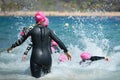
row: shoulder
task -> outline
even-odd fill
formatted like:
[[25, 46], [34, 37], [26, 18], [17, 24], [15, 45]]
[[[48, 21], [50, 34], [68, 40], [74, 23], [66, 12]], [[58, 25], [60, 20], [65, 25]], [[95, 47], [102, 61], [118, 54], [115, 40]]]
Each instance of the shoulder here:
[[36, 25], [34, 23], [32, 26], [31, 24], [28, 28], [29, 31], [33, 29]]
[[35, 25], [31, 25], [27, 27], [26, 34], [31, 33]]
[[50, 28], [46, 27], [45, 27], [48, 31], [52, 32], [52, 30]]

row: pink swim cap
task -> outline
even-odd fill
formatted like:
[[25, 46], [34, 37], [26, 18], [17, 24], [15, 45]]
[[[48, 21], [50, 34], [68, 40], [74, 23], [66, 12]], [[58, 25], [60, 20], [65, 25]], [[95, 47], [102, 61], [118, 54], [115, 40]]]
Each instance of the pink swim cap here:
[[55, 51], [54, 47], [51, 47], [52, 53], [56, 52]]
[[53, 39], [52, 42], [52, 46], [58, 46], [58, 45]]
[[79, 56], [84, 60], [86, 60], [91, 58], [91, 56], [88, 52], [84, 52]]
[[36, 13], [35, 16], [36, 23], [40, 22], [44, 22], [45, 20], [45, 16], [43, 12], [41, 11], [40, 11]]
[[61, 62], [65, 62], [67, 60], [67, 56], [64, 54], [60, 54], [59, 57], [59, 61]]
[[45, 21], [43, 25], [46, 27], [49, 25], [49, 21], [47, 17], [45, 17]]

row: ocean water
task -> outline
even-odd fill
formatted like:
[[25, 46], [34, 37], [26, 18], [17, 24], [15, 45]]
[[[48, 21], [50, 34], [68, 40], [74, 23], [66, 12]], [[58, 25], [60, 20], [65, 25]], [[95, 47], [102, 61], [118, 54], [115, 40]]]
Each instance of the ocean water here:
[[[26, 27], [31, 25], [35, 23], [34, 18], [33, 16], [14, 16], [12, 17], [8, 16], [6, 17], [0, 17], [0, 80], [6, 79], [11, 80], [19, 80], [23, 79], [32, 80], [79, 80], [120, 80], [119, 73], [120, 75], [120, 59], [119, 61], [120, 55], [120, 17], [113, 17], [109, 16], [103, 17], [85, 17], [75, 16], [77, 17], [72, 16], [60, 17], [50, 16], [48, 17], [50, 21], [49, 28], [55, 31], [57, 36], [62, 40], [67, 47], [70, 52], [72, 56], [72, 61], [68, 61], [63, 63], [58, 64], [58, 57], [59, 53], [53, 53], [52, 56], [52, 61], [53, 59], [51, 73], [48, 74], [37, 79], [31, 76], [29, 65], [30, 56], [31, 54], [31, 50], [29, 53], [25, 62], [21, 61], [23, 53], [25, 50], [29, 42], [29, 39], [24, 42], [21, 46], [17, 47], [10, 52], [12, 53], [7, 53], [6, 50], [13, 43], [18, 39], [20, 38], [20, 34], [19, 34], [23, 27]], [[107, 56], [110, 58], [110, 62], [103, 60], [93, 62], [91, 65], [82, 64], [84, 65], [79, 65], [79, 61], [81, 61], [80, 54], [85, 51], [90, 53], [95, 56]], [[60, 53], [63, 53], [62, 49]]]

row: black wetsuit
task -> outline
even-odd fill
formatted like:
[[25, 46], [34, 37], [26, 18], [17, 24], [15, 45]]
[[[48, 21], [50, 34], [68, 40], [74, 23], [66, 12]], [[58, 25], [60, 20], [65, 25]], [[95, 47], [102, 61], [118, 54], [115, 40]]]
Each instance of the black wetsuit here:
[[105, 57], [97, 56], [91, 56], [91, 58], [87, 60], [84, 60], [83, 60], [78, 63], [83, 64], [81, 63], [85, 62], [89, 60], [89, 61], [91, 61], [86, 64], [91, 64], [91, 62], [99, 60], [105, 59]]
[[64, 52], [67, 52], [68, 51], [64, 44], [62, 42], [53, 32], [53, 31], [46, 27], [44, 27], [40, 25], [39, 25], [37, 26], [36, 26], [24, 36], [13, 44], [12, 47], [13, 48], [20, 45], [21, 44], [30, 36], [31, 36], [33, 47], [30, 61], [30, 65], [32, 76], [37, 77], [35, 78], [41, 77], [41, 72], [43, 71], [45, 74], [50, 72], [51, 68], [50, 70], [52, 62], [51, 55], [51, 39], [52, 39], [56, 42], [57, 42], [60, 48], [64, 50]]
[[105, 59], [105, 57], [97, 56], [93, 56], [89, 59], [92, 61], [95, 61], [103, 59]]

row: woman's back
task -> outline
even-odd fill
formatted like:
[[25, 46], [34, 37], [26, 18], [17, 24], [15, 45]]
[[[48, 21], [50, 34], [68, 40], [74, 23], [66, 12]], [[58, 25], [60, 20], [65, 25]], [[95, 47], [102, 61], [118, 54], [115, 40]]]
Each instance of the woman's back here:
[[33, 47], [31, 59], [32, 60], [38, 63], [42, 63], [40, 64], [45, 63], [46, 59], [48, 59], [47, 62], [50, 60], [51, 60], [51, 54], [50, 45], [51, 41], [50, 43], [50, 37], [49, 36], [50, 32], [48, 28], [38, 25], [39, 26], [36, 26], [30, 31], [31, 39], [32, 37]]
[[45, 48], [43, 49], [48, 48], [46, 47], [50, 45], [49, 42], [50, 44], [49, 40], [50, 42], [50, 37], [49, 36], [50, 32], [48, 28], [41, 26], [36, 26], [31, 30], [30, 34], [32, 39], [33, 45], [33, 49], [34, 47], [39, 48]]

